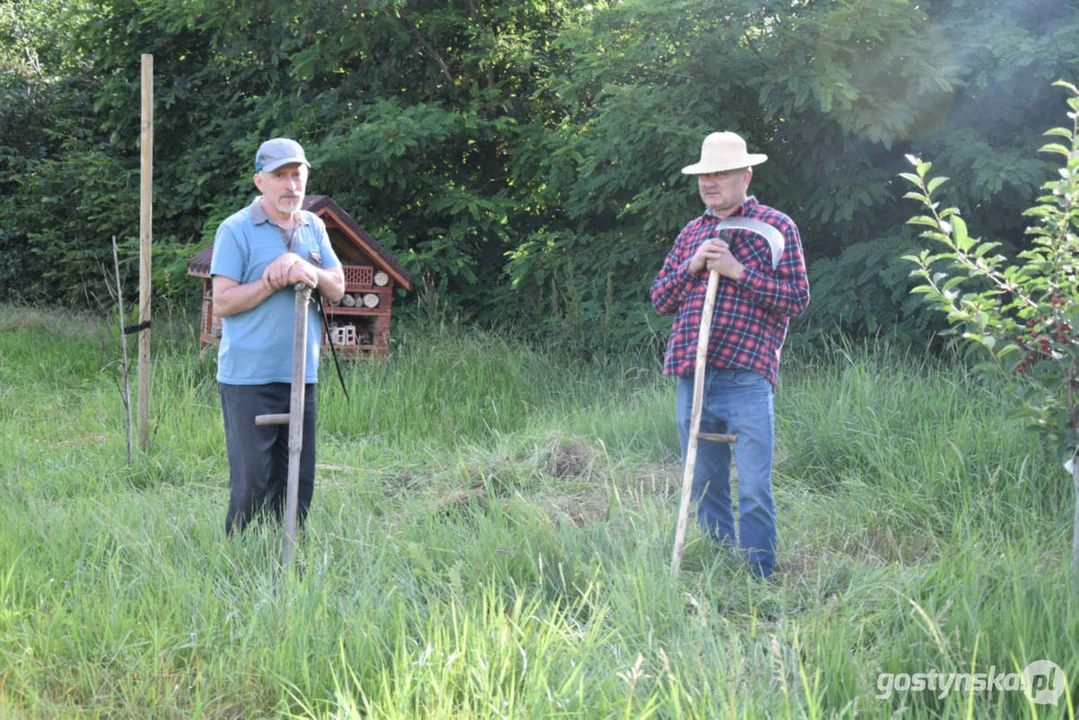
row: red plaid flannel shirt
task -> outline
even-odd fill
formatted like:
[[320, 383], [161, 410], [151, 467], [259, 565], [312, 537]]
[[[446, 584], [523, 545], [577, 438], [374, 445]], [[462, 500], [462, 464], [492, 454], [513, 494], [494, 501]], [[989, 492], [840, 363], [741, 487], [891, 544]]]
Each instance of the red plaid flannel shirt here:
[[[746, 268], [739, 281], [720, 276], [708, 350], [708, 362], [712, 367], [751, 370], [766, 376], [774, 387], [777, 381], [781, 350], [791, 318], [801, 313], [809, 303], [809, 287], [800, 237], [796, 226], [787, 215], [760, 203], [752, 195], [731, 216], [761, 220], [780, 230], [785, 238], [785, 248], [778, 267], [772, 271], [771, 252], [767, 241], [755, 233], [739, 230], [732, 231], [731, 252]], [[681, 231], [651, 287], [651, 302], [659, 314], [676, 314], [665, 357], [664, 370], [666, 375], [693, 376], [698, 338], [708, 279], [707, 270], [693, 276], [688, 269], [690, 259], [702, 241], [717, 236], [720, 219], [710, 210], [693, 220]]]

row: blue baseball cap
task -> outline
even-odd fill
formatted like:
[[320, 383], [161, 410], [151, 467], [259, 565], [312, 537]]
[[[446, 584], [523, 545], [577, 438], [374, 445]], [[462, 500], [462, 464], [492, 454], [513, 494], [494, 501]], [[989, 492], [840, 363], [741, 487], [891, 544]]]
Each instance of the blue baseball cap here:
[[263, 142], [258, 149], [255, 159], [255, 172], [272, 171], [284, 165], [296, 163], [310, 167], [302, 147], [298, 142], [287, 138], [275, 138]]

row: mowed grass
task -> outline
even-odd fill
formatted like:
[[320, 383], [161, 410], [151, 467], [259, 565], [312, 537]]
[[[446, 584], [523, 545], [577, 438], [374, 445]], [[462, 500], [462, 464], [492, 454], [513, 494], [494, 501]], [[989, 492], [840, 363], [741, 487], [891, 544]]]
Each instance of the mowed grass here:
[[[961, 369], [887, 347], [836, 347], [816, 357], [789, 357], [777, 395], [779, 568], [771, 583], [758, 582], [691, 531], [680, 578], [671, 580], [669, 563], [680, 484], [672, 382], [662, 377], [656, 359], [629, 355], [579, 364], [479, 330], [397, 327], [393, 360], [347, 368], [352, 401], [346, 403], [326, 358], [320, 382], [319, 472], [315, 500], [292, 573], [280, 571], [280, 528], [258, 525], [240, 539], [223, 535], [227, 474], [213, 356], [199, 357], [192, 328], [181, 318], [155, 321], [152, 449], [126, 464], [119, 393], [111, 370], [100, 371], [117, 353], [94, 318], [6, 307], [0, 321], [0, 717], [203, 718], [587, 718], [1074, 717], [1079, 661], [1079, 617], [1068, 574], [1073, 500], [1066, 471], [1007, 416], [1007, 402]], [[888, 688], [880, 673], [1015, 673], [1043, 658], [1061, 666], [1067, 686], [1057, 705], [1033, 704], [1021, 690], [938, 692]]]

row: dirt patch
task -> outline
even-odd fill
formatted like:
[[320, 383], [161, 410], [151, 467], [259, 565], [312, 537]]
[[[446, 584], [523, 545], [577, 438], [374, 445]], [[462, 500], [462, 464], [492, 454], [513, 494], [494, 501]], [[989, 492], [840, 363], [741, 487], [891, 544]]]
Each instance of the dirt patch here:
[[607, 518], [609, 511], [609, 503], [606, 497], [598, 494], [583, 494], [585, 495], [567, 496], [546, 500], [541, 504], [545, 515], [553, 520], [563, 517], [571, 521], [575, 526], [579, 527]]
[[590, 473], [599, 454], [577, 439], [554, 438], [548, 441], [549, 455], [544, 467], [545, 472], [550, 476], [561, 479], [583, 477]]
[[438, 497], [435, 502], [435, 512], [441, 516], [458, 513], [475, 504], [483, 504], [487, 497], [486, 487], [480, 482], [466, 488], [459, 488]]
[[659, 498], [664, 499], [680, 495], [682, 479], [681, 467], [673, 463], [653, 463], [631, 468], [629, 473], [614, 473], [611, 479], [618, 484], [620, 492], [628, 493], [629, 498], [635, 502], [641, 502], [647, 499]]

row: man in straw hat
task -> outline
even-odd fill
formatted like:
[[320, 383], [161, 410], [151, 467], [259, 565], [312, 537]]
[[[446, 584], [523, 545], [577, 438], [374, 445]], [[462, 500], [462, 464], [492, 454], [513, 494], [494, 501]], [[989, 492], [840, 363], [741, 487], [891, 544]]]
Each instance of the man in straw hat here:
[[[771, 483], [774, 437], [773, 396], [781, 353], [790, 318], [802, 312], [809, 302], [809, 288], [799, 233], [789, 216], [746, 195], [756, 165], [765, 162], [767, 155], [747, 153], [746, 142], [734, 132], [716, 132], [704, 138], [699, 162], [683, 168], [682, 173], [697, 176], [699, 196], [708, 209], [682, 229], [651, 288], [651, 301], [659, 314], [676, 314], [665, 357], [664, 373], [678, 377], [677, 420], [684, 460], [688, 444], [693, 397], [694, 364], [709, 271], [716, 270], [720, 275], [708, 347], [700, 432], [737, 435], [734, 451], [739, 490], [740, 534], [736, 535], [729, 482], [731, 449], [726, 443], [703, 442], [698, 448], [691, 496], [698, 504], [698, 520], [706, 534], [716, 542], [739, 548], [753, 573], [767, 579], [775, 568], [776, 522]], [[728, 225], [766, 223], [765, 233], [719, 227], [725, 219]]]
[[[320, 217], [302, 210], [309, 165], [300, 143], [284, 137], [263, 141], [255, 156], [253, 182], [261, 194], [254, 202], [226, 219], [217, 229], [211, 263], [214, 314], [222, 319], [222, 335], [218, 359], [218, 373], [229, 467], [229, 503], [225, 522], [226, 532], [242, 531], [255, 515], [267, 510], [280, 520], [285, 499], [289, 452], [287, 425], [256, 426], [255, 416], [290, 412], [295, 301], [294, 286], [301, 282], [335, 302], [344, 294], [344, 274]], [[308, 307], [302, 448], [299, 461], [298, 521], [302, 525], [313, 495], [315, 469], [316, 383], [321, 330], [314, 305]]]

